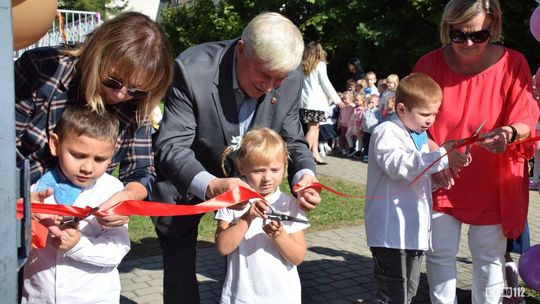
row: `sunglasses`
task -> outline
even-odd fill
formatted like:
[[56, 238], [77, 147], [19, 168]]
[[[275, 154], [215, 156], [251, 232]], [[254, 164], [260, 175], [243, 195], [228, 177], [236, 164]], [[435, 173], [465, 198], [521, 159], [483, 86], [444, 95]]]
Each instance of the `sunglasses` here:
[[463, 43], [467, 41], [467, 39], [469, 39], [474, 43], [482, 43], [488, 40], [490, 36], [490, 31], [489, 29], [486, 29], [482, 30], [468, 33], [460, 31], [454, 30], [450, 30], [449, 33], [450, 40], [454, 43]]
[[[102, 83], [105, 86], [109, 88], [117, 90], [121, 89], [126, 86], [120, 81], [114, 78], [109, 76], [109, 77], [103, 80]], [[151, 93], [147, 91], [143, 91], [135, 88], [127, 88], [127, 94], [132, 97], [135, 98], [141, 98], [146, 97]]]

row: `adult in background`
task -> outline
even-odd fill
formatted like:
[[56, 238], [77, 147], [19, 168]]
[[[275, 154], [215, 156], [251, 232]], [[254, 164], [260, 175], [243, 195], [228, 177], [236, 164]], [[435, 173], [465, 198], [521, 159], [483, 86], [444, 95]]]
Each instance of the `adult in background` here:
[[[117, 117], [120, 123], [117, 146], [107, 172], [112, 173], [113, 169], [119, 165], [119, 178], [124, 184], [123, 190], [116, 193], [100, 206], [111, 206], [123, 200], [141, 200], [146, 198], [155, 176], [151, 146], [150, 127], [148, 117], [152, 110], [160, 101], [171, 81], [173, 72], [171, 47], [164, 33], [156, 23], [143, 14], [132, 12], [120, 15], [103, 23], [90, 34], [82, 44], [70, 49], [48, 47], [33, 49], [26, 52], [15, 62], [16, 110], [16, 145], [21, 156], [30, 160], [31, 183], [35, 183], [45, 171], [55, 166], [56, 162], [48, 147], [48, 140], [67, 105], [78, 103], [83, 104], [98, 112], [109, 111]], [[101, 223], [107, 226], [121, 226], [130, 220], [127, 216], [110, 215], [99, 219]]]
[[301, 68], [303, 72], [303, 82], [302, 93], [300, 103], [300, 118], [301, 122], [307, 125], [306, 139], [310, 149], [317, 164], [327, 164], [321, 158], [318, 151], [319, 135], [319, 123], [326, 121], [326, 114], [329, 110], [329, 102], [342, 105], [341, 100], [327, 76], [327, 66], [326, 53], [319, 42], [313, 41], [307, 44], [302, 57]]
[[450, 190], [440, 189], [433, 193], [434, 209], [432, 225], [432, 248], [427, 254], [427, 270], [432, 303], [456, 303], [456, 260], [460, 239], [460, 230], [462, 223], [470, 224], [468, 238], [473, 267], [472, 303], [500, 303], [504, 284], [506, 238], [517, 238], [523, 229], [528, 208], [528, 178], [526, 161], [508, 148], [509, 143], [528, 137], [535, 126], [539, 113], [536, 103], [532, 96], [531, 75], [529, 67], [523, 55], [513, 50], [491, 42], [501, 37], [501, 8], [498, 0], [453, 0], [446, 3], [441, 22], [440, 34], [443, 47], [426, 54], [417, 63], [413, 71], [429, 74], [443, 89], [443, 101], [436, 121], [429, 132], [435, 144], [441, 145], [448, 140], [468, 137], [485, 120], [482, 130], [484, 141], [469, 148], [473, 161], [470, 166], [460, 171], [459, 176], [453, 179], [449, 171], [440, 174], [438, 182], [444, 186], [456, 183]]
[[[278, 13], [262, 13], [251, 20], [244, 30], [241, 37], [233, 40], [206, 43], [186, 50], [176, 59], [174, 80], [165, 98], [164, 115], [155, 145], [157, 179], [151, 199], [175, 204], [193, 204], [209, 199], [238, 186], [250, 187], [239, 177], [224, 178], [221, 166], [221, 156], [226, 147], [232, 145], [253, 126], [270, 128], [278, 132], [286, 142], [291, 155], [288, 167], [289, 183], [305, 185], [315, 180], [315, 162], [305, 140], [298, 114], [302, 80], [301, 72], [297, 68], [300, 63], [304, 46], [301, 33], [291, 21]], [[200, 299], [195, 270], [197, 231], [201, 215], [176, 217], [157, 217], [153, 219], [162, 250], [164, 270], [164, 303], [199, 303]], [[298, 193], [298, 199], [303, 209], [312, 210], [320, 201], [319, 193], [312, 188]], [[232, 159], [224, 164], [226, 171], [238, 176]]]
[[356, 82], [357, 81], [365, 78], [365, 73], [361, 65], [361, 63], [360, 59], [356, 57], [351, 57], [348, 61], [347, 65], [348, 69], [352, 74], [349, 79], [351, 79], [355, 81]]

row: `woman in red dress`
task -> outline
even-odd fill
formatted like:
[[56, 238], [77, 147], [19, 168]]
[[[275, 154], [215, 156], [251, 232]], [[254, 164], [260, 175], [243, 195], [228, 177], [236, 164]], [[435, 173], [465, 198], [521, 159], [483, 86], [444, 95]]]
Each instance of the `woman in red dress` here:
[[442, 17], [440, 33], [443, 47], [425, 54], [416, 64], [413, 72], [422, 72], [432, 77], [443, 89], [443, 101], [436, 121], [429, 132], [434, 144], [441, 145], [447, 140], [468, 137], [485, 121], [480, 132], [486, 140], [470, 147], [472, 163], [455, 175], [447, 171], [434, 177], [443, 187], [433, 193], [434, 214], [432, 220], [432, 248], [427, 254], [427, 269], [432, 303], [456, 303], [456, 256], [458, 252], [461, 224], [470, 224], [468, 236], [473, 265], [472, 303], [499, 303], [504, 285], [504, 269], [507, 238], [517, 238], [523, 229], [528, 208], [528, 185], [527, 162], [506, 145], [515, 141], [529, 137], [535, 128], [539, 113], [538, 107], [532, 95], [531, 72], [523, 54], [491, 42], [501, 37], [501, 8], [498, 0], [452, 0], [447, 3]]

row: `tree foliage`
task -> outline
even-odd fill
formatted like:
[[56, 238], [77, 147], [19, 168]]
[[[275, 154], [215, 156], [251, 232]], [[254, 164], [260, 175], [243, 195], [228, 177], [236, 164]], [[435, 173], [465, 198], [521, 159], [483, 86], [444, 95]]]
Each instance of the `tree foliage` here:
[[[177, 53], [188, 47], [198, 43], [209, 41], [227, 39], [239, 36], [244, 25], [258, 13], [265, 11], [277, 11], [288, 17], [301, 29], [306, 41], [319, 40], [329, 54], [329, 75], [337, 89], [343, 89], [349, 75], [345, 65], [349, 57], [357, 57], [361, 59], [365, 70], [374, 70], [381, 79], [394, 72], [403, 77], [409, 73], [417, 60], [428, 51], [440, 47], [439, 26], [442, 11], [447, 1], [443, 0], [310, 0], [290, 0], [278, 1], [256, 0], [222, 0], [215, 6], [211, 0], [194, 0], [190, 6], [171, 6], [163, 11], [162, 22]], [[503, 12], [503, 38], [501, 43], [525, 54], [534, 73], [540, 64], [540, 42], [536, 41], [529, 31], [529, 19], [537, 4], [532, 0], [523, 1], [501, 1]]]
[[58, 8], [63, 9], [84, 11], [99, 12], [103, 19], [107, 19], [108, 16], [112, 16], [116, 15], [126, 9], [127, 5], [127, 0], [58, 0]]

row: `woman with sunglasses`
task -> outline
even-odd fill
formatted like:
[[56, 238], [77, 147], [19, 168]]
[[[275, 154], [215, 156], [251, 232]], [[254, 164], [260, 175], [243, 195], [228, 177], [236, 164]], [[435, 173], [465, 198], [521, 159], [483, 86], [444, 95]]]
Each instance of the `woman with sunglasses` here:
[[[38, 48], [25, 52], [15, 63], [16, 107], [16, 144], [19, 152], [18, 163], [25, 158], [30, 160], [31, 183], [35, 183], [44, 172], [56, 165], [47, 146], [49, 135], [55, 128], [65, 108], [71, 104], [82, 103], [98, 112], [109, 111], [118, 118], [120, 125], [116, 150], [107, 171], [111, 173], [115, 167], [119, 166], [119, 178], [124, 184], [124, 189], [113, 196], [103, 203], [102, 208], [126, 200], [141, 200], [147, 197], [151, 184], [155, 177], [151, 147], [151, 127], [148, 122], [148, 116], [161, 99], [171, 81], [173, 71], [171, 47], [164, 33], [156, 23], [143, 14], [132, 12], [128, 12], [106, 21], [92, 32], [83, 43], [73, 48]], [[110, 215], [100, 219], [105, 226], [118, 226], [128, 222], [128, 217]]]
[[499, 0], [452, 0], [447, 3], [442, 16], [440, 34], [443, 47], [426, 54], [417, 63], [413, 71], [429, 74], [443, 89], [443, 101], [439, 111], [437, 120], [429, 131], [433, 144], [441, 145], [448, 140], [468, 137], [483, 123], [480, 132], [483, 141], [469, 147], [473, 162], [457, 174], [448, 170], [435, 176], [436, 181], [441, 187], [433, 193], [434, 213], [432, 217], [432, 249], [426, 254], [431, 303], [456, 303], [456, 256], [459, 247], [461, 223], [469, 224], [468, 242], [472, 258], [473, 270], [472, 303], [500, 303], [504, 285], [504, 257], [508, 238], [517, 238], [524, 228], [528, 203], [528, 186], [527, 163], [524, 157], [517, 157], [516, 149], [507, 144], [529, 137], [538, 119], [539, 111], [532, 94], [530, 69], [523, 55], [501, 45], [489, 42], [498, 40], [501, 35], [501, 11]]

